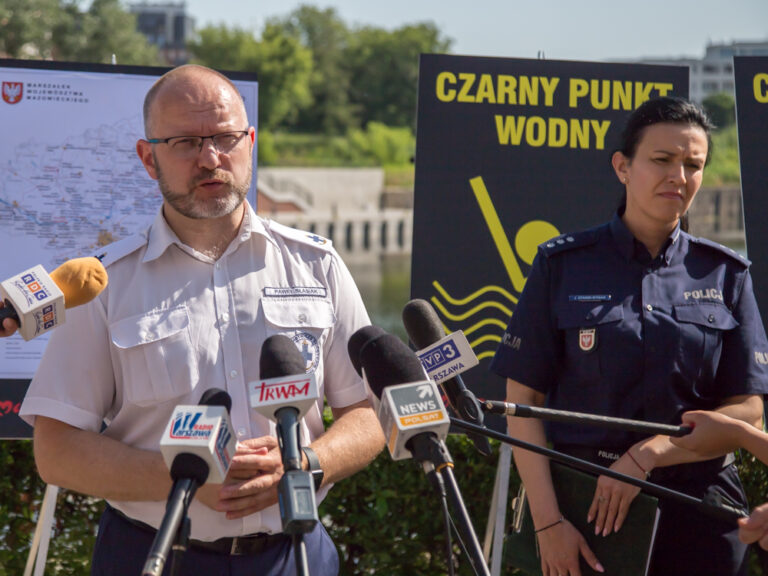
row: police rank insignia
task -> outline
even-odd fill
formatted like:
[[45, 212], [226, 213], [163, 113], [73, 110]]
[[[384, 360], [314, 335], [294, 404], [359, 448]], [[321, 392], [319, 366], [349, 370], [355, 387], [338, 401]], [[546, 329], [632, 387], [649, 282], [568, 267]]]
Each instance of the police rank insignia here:
[[584, 328], [579, 330], [579, 346], [582, 351], [588, 352], [592, 351], [595, 347], [597, 343], [597, 339], [596, 328], [590, 328], [588, 329]]

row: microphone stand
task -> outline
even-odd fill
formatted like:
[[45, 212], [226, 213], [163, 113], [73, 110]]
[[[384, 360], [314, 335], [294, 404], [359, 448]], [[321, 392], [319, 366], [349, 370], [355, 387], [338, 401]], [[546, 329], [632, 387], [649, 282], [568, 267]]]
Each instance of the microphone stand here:
[[735, 523], [739, 518], [747, 517], [747, 513], [722, 502], [711, 502], [707, 499], [701, 500], [684, 493], [626, 475], [605, 467], [550, 449], [523, 441], [501, 433], [466, 422], [451, 417], [451, 423], [461, 429], [471, 432], [482, 434], [490, 438], [545, 456], [574, 468], [579, 469], [594, 475], [604, 475], [638, 487], [648, 493], [658, 497], [678, 501], [692, 506], [701, 512], [722, 521]]
[[284, 533], [291, 536], [298, 576], [309, 576], [306, 546], [303, 535], [312, 531], [319, 520], [317, 510], [314, 482], [309, 471], [301, 470], [301, 452], [299, 430], [298, 410], [292, 407], [278, 409], [275, 415], [277, 422], [277, 434], [285, 472], [278, 484], [279, 505]]
[[[466, 544], [466, 552], [474, 572], [477, 576], [490, 576], [490, 572], [483, 556], [481, 548], [464, 503], [457, 483], [453, 474], [453, 462], [444, 443], [434, 434], [426, 434], [428, 441], [424, 442], [413, 442], [411, 448], [414, 459], [422, 463], [428, 475], [436, 470], [441, 477], [454, 510], [458, 515], [458, 522], [459, 530]], [[479, 430], [484, 430], [484, 428], [472, 425]], [[448, 558], [448, 562], [452, 562], [452, 558]], [[455, 418], [451, 418], [452, 423]]]

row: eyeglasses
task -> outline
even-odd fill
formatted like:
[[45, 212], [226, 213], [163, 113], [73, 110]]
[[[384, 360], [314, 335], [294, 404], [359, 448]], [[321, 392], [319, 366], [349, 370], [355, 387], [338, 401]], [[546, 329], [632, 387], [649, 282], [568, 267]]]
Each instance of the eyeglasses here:
[[206, 136], [180, 136], [161, 139], [155, 138], [146, 140], [152, 144], [167, 144], [171, 152], [178, 157], [187, 158], [193, 157], [199, 154], [206, 139], [210, 139], [217, 152], [221, 154], [228, 154], [249, 134], [248, 130], [227, 132]]

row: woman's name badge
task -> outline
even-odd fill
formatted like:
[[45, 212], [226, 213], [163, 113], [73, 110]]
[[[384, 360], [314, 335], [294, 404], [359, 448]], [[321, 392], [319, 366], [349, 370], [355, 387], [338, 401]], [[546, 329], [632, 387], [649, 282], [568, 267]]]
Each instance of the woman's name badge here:
[[588, 329], [580, 329], [579, 334], [579, 346], [581, 350], [585, 352], [589, 352], [593, 350], [597, 343], [597, 339], [596, 328], [590, 328]]

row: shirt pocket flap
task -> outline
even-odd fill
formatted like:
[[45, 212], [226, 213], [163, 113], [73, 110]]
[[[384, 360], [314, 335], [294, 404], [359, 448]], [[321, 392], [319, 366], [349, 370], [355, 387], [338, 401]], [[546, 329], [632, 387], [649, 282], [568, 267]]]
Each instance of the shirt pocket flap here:
[[738, 327], [739, 323], [733, 316], [731, 312], [726, 306], [716, 303], [701, 303], [692, 305], [674, 305], [673, 310], [675, 319], [681, 322], [686, 322], [721, 330], [728, 330]]
[[335, 322], [335, 315], [330, 301], [321, 299], [303, 300], [261, 298], [262, 306], [266, 321], [273, 326], [282, 328], [302, 326], [323, 329], [331, 328]]
[[612, 322], [617, 322], [623, 319], [623, 307], [619, 304], [610, 305], [606, 304], [584, 303], [580, 303], [576, 305], [567, 305], [560, 308], [558, 315], [558, 329], [564, 329], [589, 327]]
[[189, 325], [189, 319], [187, 307], [178, 307], [172, 309], [152, 312], [123, 319], [110, 325], [110, 331], [113, 344], [119, 349], [127, 349], [161, 340], [187, 329]]

